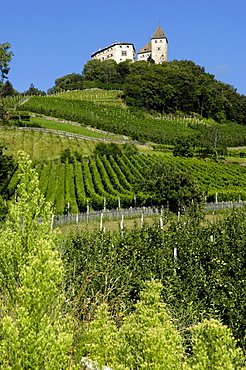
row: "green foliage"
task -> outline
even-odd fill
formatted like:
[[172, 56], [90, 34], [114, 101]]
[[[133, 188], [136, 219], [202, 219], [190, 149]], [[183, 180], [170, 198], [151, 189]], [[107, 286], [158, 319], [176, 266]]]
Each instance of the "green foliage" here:
[[124, 86], [125, 97], [127, 104], [138, 107], [143, 107], [150, 111], [154, 110], [161, 113], [167, 113], [181, 111], [187, 114], [195, 113], [207, 118], [212, 117], [217, 121], [225, 124], [228, 120], [242, 124], [246, 123], [245, 118], [246, 100], [245, 96], [238, 94], [234, 88], [229, 85], [216, 80], [213, 75], [205, 72], [204, 68], [197, 65], [191, 61], [183, 60], [174, 60], [157, 65], [144, 62], [140, 62], [132, 64]]
[[20, 122], [18, 123], [20, 124], [22, 120], [24, 121], [28, 121], [29, 123], [30, 119], [30, 114], [28, 112], [20, 111], [12, 111], [10, 114], [10, 119], [13, 120]]
[[[164, 213], [162, 217], [164, 227], [161, 230], [158, 224], [159, 220], [152, 226], [144, 225], [140, 228], [136, 227], [131, 230], [124, 228], [124, 236], [120, 232], [110, 233], [77, 231], [68, 236], [62, 247], [62, 252], [66, 273], [66, 284], [71, 310], [83, 321], [94, 317], [96, 307], [102, 303], [107, 303], [118, 324], [122, 312], [127, 315], [138, 298], [140, 289], [143, 281], [151, 279], [160, 279], [163, 285], [163, 298], [188, 343], [190, 337], [187, 333], [187, 328], [207, 319], [219, 317], [222, 323], [228, 326], [244, 350], [245, 348], [245, 326], [244, 313], [246, 308], [245, 273], [245, 248], [246, 238], [245, 209], [237, 209], [212, 222], [206, 223], [201, 214], [193, 211], [177, 222], [168, 214]], [[173, 254], [176, 247], [176, 258]]]
[[99, 142], [95, 147], [93, 154], [104, 156], [103, 155], [109, 156], [112, 155], [122, 155], [122, 151], [121, 146], [118, 145], [118, 144], [111, 142], [113, 143], [107, 143]]
[[4, 154], [4, 150], [6, 150], [7, 149], [0, 145], [0, 191], [2, 191], [7, 182], [9, 174], [11, 174], [14, 169], [15, 165], [13, 158], [14, 157]]
[[49, 89], [48, 93], [53, 93], [62, 90], [73, 90], [79, 88], [81, 84], [82, 78], [83, 80], [82, 75], [74, 73], [72, 73], [56, 79], [55, 82], [55, 84], [53, 88]]
[[192, 144], [190, 140], [185, 138], [181, 138], [177, 140], [175, 145], [173, 149], [173, 155], [175, 156], [188, 157], [192, 157], [193, 155]]
[[7, 80], [3, 86], [1, 90], [1, 96], [5, 97], [10, 96], [16, 95], [15, 94], [15, 89], [14, 91], [13, 86], [9, 80]]
[[222, 369], [228, 370], [241, 369], [245, 369], [244, 365], [245, 362], [242, 350], [237, 347], [237, 343], [233, 337], [230, 330], [226, 326], [221, 324], [218, 320], [210, 319], [198, 324], [191, 328], [192, 336], [192, 354], [189, 360], [192, 370], [198, 369], [203, 370], [209, 369], [213, 370]]
[[8, 123], [8, 117], [5, 107], [3, 100], [2, 102], [1, 100], [0, 105], [0, 124], [3, 125], [9, 124]]
[[[73, 121], [99, 129], [121, 135], [126, 135], [135, 140], [167, 144], [167, 145], [174, 144], [179, 137], [187, 136], [197, 140], [203, 149], [204, 138], [209, 135], [210, 130], [215, 125], [215, 121], [205, 123], [202, 119], [192, 112], [190, 117], [186, 118], [183, 114], [156, 115], [151, 116], [142, 110], [134, 107], [126, 107], [119, 95], [119, 91], [110, 91], [96, 89], [92, 90], [74, 91], [58, 94], [54, 96], [40, 97], [32, 96], [24, 105], [23, 109], [33, 112], [63, 119]], [[225, 124], [220, 124], [217, 147], [245, 145], [246, 140], [246, 131], [244, 126], [234, 123], [228, 122]], [[60, 124], [59, 130], [69, 130], [66, 124]]]
[[27, 90], [22, 94], [27, 95], [39, 95], [43, 96], [47, 94], [45, 92], [40, 90], [36, 88], [35, 88], [33, 84], [31, 84], [28, 90]]
[[71, 152], [70, 148], [67, 148], [61, 153], [60, 158], [62, 163], [66, 163], [67, 160], [68, 162], [69, 163], [74, 163], [75, 159], [75, 157]]
[[[38, 176], [32, 168], [30, 160], [24, 153], [20, 153], [19, 158], [20, 180], [17, 191], [17, 202], [11, 205], [8, 219], [0, 237], [0, 264], [1, 310], [0, 333], [1, 339], [0, 348], [1, 368], [23, 369], [27, 368], [38, 369], [44, 368], [56, 370], [55, 369], [73, 368], [70, 352], [73, 339], [72, 321], [70, 317], [63, 313], [62, 309], [65, 299], [60, 290], [63, 278], [63, 269], [61, 261], [55, 247], [57, 236], [51, 232], [51, 218], [52, 212], [50, 204], [46, 203], [43, 196], [38, 188]], [[44, 219], [41, 223], [38, 219]]]
[[[64, 211], [67, 187], [74, 200], [68, 213], [76, 213], [78, 209], [82, 212], [86, 211], [87, 199], [92, 209], [104, 209], [104, 198], [106, 198], [106, 209], [118, 208], [118, 196], [121, 200], [121, 208], [125, 207], [145, 205], [161, 205], [168, 206], [176, 212], [179, 206], [187, 208], [193, 199], [193, 205], [201, 201], [201, 195], [206, 196], [208, 202], [214, 202], [217, 194], [218, 202], [246, 200], [246, 170], [245, 166], [236, 166], [210, 161], [205, 161], [195, 158], [187, 158], [168, 156], [160, 162], [160, 157], [153, 155], [110, 155], [106, 156], [98, 155], [89, 158], [81, 157], [82, 145], [77, 151], [75, 145], [73, 148], [64, 150], [61, 158], [62, 162], [55, 160], [38, 164], [36, 169], [39, 169], [41, 189], [47, 200], [56, 206], [55, 214], [62, 214]], [[7, 165], [5, 179], [2, 184], [1, 195], [7, 199], [13, 197], [18, 183], [18, 170], [14, 168], [10, 171]], [[69, 168], [70, 178], [67, 178], [68, 174], [62, 167], [68, 161], [75, 169]], [[105, 145], [103, 145], [103, 154]]]
[[7, 43], [0, 44], [0, 81], [3, 81], [3, 79], [7, 78], [9, 71], [10, 70], [9, 65], [12, 59], [13, 54], [14, 55], [12, 51], [10, 51], [11, 45], [10, 43], [6, 42]]
[[130, 67], [131, 61], [122, 62], [118, 64], [113, 60], [109, 59], [110, 60], [100, 61], [96, 59], [92, 59], [87, 62], [84, 66], [82, 73], [83, 78], [88, 81], [103, 82], [101, 83], [107, 84], [118, 83], [123, 84], [127, 75], [130, 73]]
[[101, 156], [106, 155], [107, 157], [111, 155], [113, 156], [117, 156], [117, 155], [121, 156], [124, 154], [128, 156], [138, 154], [138, 151], [136, 146], [130, 143], [126, 143], [122, 145], [119, 145], [115, 143], [109, 143], [99, 142], [95, 147], [93, 153]]
[[182, 359], [183, 355], [182, 340], [177, 330], [170, 320], [166, 308], [161, 302], [161, 284], [153, 281], [146, 284], [140, 295], [140, 301], [136, 303], [134, 312], [130, 315], [123, 318], [123, 321], [118, 331], [110, 319], [104, 305], [99, 308], [95, 319], [89, 327], [85, 337], [85, 348], [88, 353], [88, 357], [97, 362], [101, 368], [102, 365], [107, 365], [116, 370], [127, 369], [151, 369], [155, 370], [168, 369], [182, 369]]
[[1, 196], [0, 197], [0, 221], [4, 220], [8, 212], [8, 208], [6, 204], [6, 199], [5, 202]]
[[151, 195], [152, 197], [153, 204], [159, 204], [169, 206], [172, 211], [176, 211], [182, 207], [188, 207], [192, 202], [195, 204], [200, 203], [202, 198], [202, 193], [195, 181], [190, 178], [188, 174], [177, 170], [163, 162], [157, 162], [145, 168], [142, 179], [135, 184], [136, 188]]

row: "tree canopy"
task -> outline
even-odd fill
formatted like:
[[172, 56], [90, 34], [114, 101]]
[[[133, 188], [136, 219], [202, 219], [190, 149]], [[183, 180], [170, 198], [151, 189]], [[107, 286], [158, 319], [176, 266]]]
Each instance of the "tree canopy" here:
[[180, 111], [190, 114], [195, 113], [207, 118], [211, 117], [220, 122], [226, 122], [226, 120], [235, 121], [238, 123], [246, 124], [245, 114], [246, 110], [246, 97], [237, 93], [235, 87], [216, 80], [212, 74], [206, 73], [204, 68], [188, 60], [175, 60], [170, 62], [165, 62], [161, 64], [155, 64], [144, 62], [139, 62], [135, 63], [130, 66], [130, 71], [125, 80], [124, 91], [127, 104], [144, 108], [148, 110], [154, 110], [163, 113], [173, 113]]
[[9, 65], [12, 59], [13, 53], [10, 49], [11, 48], [11, 44], [9, 42], [5, 42], [7, 43], [0, 44], [0, 80], [3, 81], [7, 76], [10, 70], [10, 69]]
[[55, 80], [55, 86], [49, 90], [51, 92], [63, 89], [80, 89], [97, 87], [102, 88], [112, 88], [123, 89], [125, 101], [129, 106], [139, 107], [151, 111], [155, 111], [163, 114], [176, 113], [180, 114], [181, 112], [188, 115], [196, 115], [206, 118], [211, 118], [220, 123], [235, 122], [242, 124], [246, 124], [246, 96], [239, 94], [233, 86], [216, 80], [214, 75], [206, 72], [204, 67], [197, 65], [192, 61], [188, 60], [175, 60], [158, 64], [144, 61], [140, 61], [133, 63], [129, 60], [117, 64], [114, 60], [107, 60], [101, 61], [94, 59], [90, 59], [84, 66], [81, 75], [74, 73], [62, 77]]
[[161, 204], [169, 207], [171, 211], [176, 211], [180, 209], [180, 207], [189, 207], [193, 201], [193, 203], [197, 203], [201, 202], [202, 196], [202, 191], [194, 181], [186, 174], [176, 170], [175, 168], [163, 162], [156, 162], [154, 165], [152, 164], [147, 168], [143, 176], [143, 178], [138, 181], [135, 186], [136, 190], [145, 192], [151, 195], [153, 204]]

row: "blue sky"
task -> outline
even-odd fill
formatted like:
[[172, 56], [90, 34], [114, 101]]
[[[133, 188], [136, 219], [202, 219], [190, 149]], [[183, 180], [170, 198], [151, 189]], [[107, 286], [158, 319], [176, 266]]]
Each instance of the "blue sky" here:
[[15, 88], [20, 92], [27, 90], [32, 82], [38, 89], [46, 91], [54, 85], [55, 79], [74, 72], [81, 73], [84, 65], [90, 58], [91, 54], [101, 47], [109, 45], [115, 41], [130, 42], [134, 44], [137, 51], [147, 43], [160, 23], [169, 41], [169, 61], [176, 59], [192, 60], [197, 64], [205, 67], [206, 72], [214, 74], [217, 79], [234, 86], [240, 94], [246, 94], [246, 0], [154, 0], [150, 1], [136, 0], [126, 0], [122, 1], [102, 0], [8, 0], [1, 3], [0, 43], [10, 42], [14, 55], [10, 67], [9, 79]]

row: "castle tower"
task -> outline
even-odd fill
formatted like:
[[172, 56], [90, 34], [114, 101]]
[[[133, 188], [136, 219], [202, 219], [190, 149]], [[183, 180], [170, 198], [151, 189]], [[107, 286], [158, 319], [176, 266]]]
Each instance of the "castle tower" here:
[[154, 63], [159, 64], [164, 61], [168, 61], [168, 41], [161, 27], [159, 25], [155, 32], [151, 38], [151, 45], [152, 53], [151, 58], [156, 62]]

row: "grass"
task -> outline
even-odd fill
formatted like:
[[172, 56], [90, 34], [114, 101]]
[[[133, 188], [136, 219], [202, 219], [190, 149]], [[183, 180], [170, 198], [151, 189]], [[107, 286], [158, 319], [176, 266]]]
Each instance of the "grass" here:
[[73, 151], [77, 150], [83, 155], [88, 155], [92, 153], [97, 142], [90, 140], [81, 140], [63, 137], [49, 133], [35, 132], [31, 131], [17, 130], [10, 128], [0, 129], [0, 145], [6, 146], [7, 150], [4, 152], [8, 155], [12, 155], [17, 160], [18, 150], [24, 150], [28, 154], [29, 154], [32, 160], [46, 160], [59, 158], [61, 153], [67, 148], [69, 148]]
[[[100, 230], [100, 220], [96, 221], [91, 221], [87, 223], [84, 222], [76, 224], [66, 225], [58, 227], [56, 228], [58, 229], [63, 233], [74, 232], [72, 231], [79, 230], [87, 230], [89, 231]], [[103, 222], [103, 227], [107, 231], [112, 231], [110, 232], [119, 231], [120, 229], [120, 224], [121, 220], [111, 220], [107, 221], [107, 220]], [[141, 216], [136, 218], [128, 219], [124, 218], [124, 228], [130, 229], [136, 226], [141, 228], [142, 222]], [[145, 217], [144, 219], [144, 223], [148, 225], [152, 225], [157, 222], [160, 218], [160, 216], [153, 216], [151, 217]]]
[[117, 136], [108, 134], [104, 134], [97, 131], [93, 131], [85, 127], [73, 125], [72, 124], [50, 120], [45, 119], [37, 117], [31, 117], [31, 123], [36, 124], [37, 124], [43, 128], [55, 130], [60, 131], [64, 131], [69, 133], [73, 133], [93, 138], [117, 139]]

